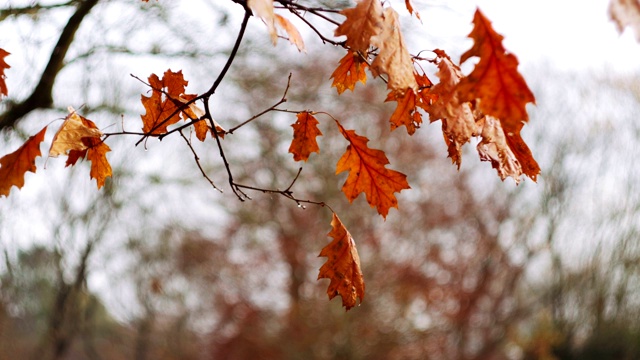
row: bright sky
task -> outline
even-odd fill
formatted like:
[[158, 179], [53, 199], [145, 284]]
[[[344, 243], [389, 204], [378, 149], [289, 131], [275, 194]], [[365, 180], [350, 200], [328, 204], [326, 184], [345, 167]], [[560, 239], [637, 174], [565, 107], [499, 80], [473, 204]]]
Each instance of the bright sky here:
[[471, 21], [476, 5], [492, 21], [495, 30], [505, 37], [504, 43], [506, 48], [515, 54], [523, 65], [532, 62], [547, 62], [560, 69], [581, 69], [594, 68], [627, 72], [640, 70], [640, 43], [636, 41], [630, 29], [620, 36], [608, 13], [609, 0], [503, 0], [480, 0], [458, 1], [434, 0], [414, 0], [416, 8], [426, 9], [435, 4], [445, 12], [453, 13], [454, 19], [435, 10], [433, 15], [424, 10], [421, 15], [426, 28], [432, 34], [431, 28], [438, 29], [451, 28], [452, 22], [465, 24]]

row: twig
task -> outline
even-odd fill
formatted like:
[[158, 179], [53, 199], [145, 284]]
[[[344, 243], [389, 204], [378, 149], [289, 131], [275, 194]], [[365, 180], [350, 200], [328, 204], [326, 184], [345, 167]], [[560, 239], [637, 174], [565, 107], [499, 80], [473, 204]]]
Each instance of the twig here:
[[194, 156], [195, 161], [200, 171], [204, 178], [208, 180], [208, 181], [215, 190], [217, 190], [222, 193], [224, 191], [223, 190], [217, 187], [214, 183], [208, 176], [202, 167], [200, 161], [200, 159], [192, 145], [190, 140], [184, 135], [182, 131], [179, 131], [180, 134], [182, 138], [183, 138], [190, 149]]
[[256, 119], [265, 114], [272, 111], [283, 111], [275, 108], [287, 101], [286, 97], [290, 86], [291, 78], [292, 74], [290, 73], [288, 77], [287, 85], [283, 94], [283, 95], [279, 101], [267, 109], [252, 117], [240, 124], [234, 127], [227, 131], [228, 134], [233, 134], [233, 132]]

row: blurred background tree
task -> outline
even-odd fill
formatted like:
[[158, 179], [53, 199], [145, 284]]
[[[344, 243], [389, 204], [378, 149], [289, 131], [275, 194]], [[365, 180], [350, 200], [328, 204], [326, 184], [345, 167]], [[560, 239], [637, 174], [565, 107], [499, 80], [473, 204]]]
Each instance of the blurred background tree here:
[[[578, 72], [566, 73], [542, 66], [524, 69], [539, 103], [531, 110], [530, 143], [543, 169], [539, 184], [500, 182], [489, 167], [467, 157], [459, 173], [445, 157], [446, 147], [434, 124], [426, 126], [410, 139], [400, 132], [389, 133], [388, 121], [393, 105], [380, 103], [386, 97], [383, 85], [373, 82], [337, 98], [326, 77], [342, 54], [311, 49], [303, 58], [283, 44], [274, 50], [259, 30], [247, 38], [214, 105], [217, 121], [230, 127], [271, 106], [282, 94], [292, 73], [287, 108], [303, 111], [313, 99], [313, 110], [331, 112], [347, 125], [357, 127], [407, 173], [413, 189], [399, 195], [401, 206], [383, 222], [361, 198], [349, 206], [338, 189], [345, 178], [332, 173], [345, 144], [327, 136], [321, 139], [322, 158], [311, 156], [295, 185], [304, 184], [305, 198], [322, 198], [338, 211], [357, 241], [368, 291], [363, 304], [346, 314], [338, 301], [326, 301], [326, 281], [315, 281], [322, 259], [316, 256], [328, 240], [330, 214], [317, 206], [298, 207], [285, 197], [257, 193], [245, 204], [210, 189], [189, 157], [189, 148], [170, 138], [146, 148], [109, 154], [115, 174], [100, 193], [86, 179], [86, 167], [63, 172], [53, 160], [47, 165], [47, 182], [31, 178], [32, 185], [0, 202], [0, 231], [3, 260], [0, 278], [0, 358], [40, 359], [634, 359], [640, 357], [638, 324], [638, 214], [640, 202], [634, 159], [638, 158], [639, 77]], [[233, 32], [237, 24], [234, 12], [212, 0], [197, 3], [216, 22], [196, 21], [186, 5], [160, 3], [145, 5], [127, 1], [96, 1], [79, 26], [51, 89], [51, 103], [35, 107], [2, 136], [4, 154], [44, 121], [60, 118], [70, 103], [98, 122], [139, 127], [139, 94], [146, 89], [126, 76], [183, 68], [193, 87], [203, 88], [229, 52], [234, 38], [193, 35]], [[21, 34], [14, 41], [22, 47], [11, 56], [22, 82], [8, 101], [1, 103], [4, 119], [38, 89], [39, 73], [27, 70], [47, 67], [39, 48], [52, 48], [57, 41], [51, 29], [65, 29], [80, 1], [45, 6], [11, 1], [0, 13], [0, 32]], [[244, 137], [224, 139], [238, 182], [269, 188], [286, 188], [299, 170], [287, 152], [294, 114], [275, 112], [255, 121]], [[225, 172], [217, 157], [202, 158], [209, 174]], [[215, 143], [194, 144], [201, 154], [216, 154]], [[153, 32], [168, 40], [155, 44], [146, 33]], [[125, 138], [113, 146], [133, 149]], [[322, 132], [335, 131], [321, 123]]]

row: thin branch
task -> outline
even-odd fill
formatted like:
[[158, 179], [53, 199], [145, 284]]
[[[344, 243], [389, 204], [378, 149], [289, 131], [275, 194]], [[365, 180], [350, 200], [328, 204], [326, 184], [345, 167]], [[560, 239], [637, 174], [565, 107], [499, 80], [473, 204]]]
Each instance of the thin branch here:
[[194, 156], [195, 161], [203, 176], [211, 185], [215, 190], [217, 190], [222, 193], [224, 191], [223, 190], [217, 187], [214, 183], [208, 176], [202, 167], [200, 161], [200, 159], [192, 145], [190, 140], [184, 135], [182, 131], [179, 131], [180, 134], [182, 138], [183, 138], [190, 149]]
[[0, 10], [0, 22], [11, 16], [16, 16], [14, 17], [25, 15], [33, 16], [37, 15], [42, 10], [48, 10], [61, 7], [65, 7], [70, 6], [77, 2], [77, 0], [73, 0], [62, 3], [56, 4], [43, 5], [39, 4], [34, 4], [29, 6], [19, 7], [8, 7]]
[[263, 115], [271, 111], [277, 111], [277, 107], [287, 101], [286, 97], [290, 86], [291, 78], [292, 74], [290, 73], [288, 77], [287, 85], [283, 94], [280, 100], [273, 105], [267, 109], [252, 117], [227, 131], [228, 134], [233, 134], [233, 132], [245, 125], [249, 123]]

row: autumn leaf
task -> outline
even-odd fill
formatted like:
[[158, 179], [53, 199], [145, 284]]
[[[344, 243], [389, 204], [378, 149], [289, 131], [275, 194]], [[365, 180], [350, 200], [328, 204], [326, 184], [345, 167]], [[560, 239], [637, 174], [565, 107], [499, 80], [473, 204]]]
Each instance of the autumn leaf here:
[[83, 150], [87, 148], [87, 145], [83, 142], [82, 138], [99, 138], [102, 136], [102, 132], [96, 128], [92, 128], [86, 125], [81, 116], [77, 114], [73, 108], [69, 107], [70, 114], [66, 118], [62, 125], [56, 133], [53, 139], [49, 152], [49, 157], [56, 157], [62, 154], [67, 154], [68, 151], [73, 150]]
[[7, 69], [11, 67], [6, 63], [4, 59], [6, 56], [10, 54], [10, 53], [1, 48], [0, 49], [0, 96], [2, 95], [6, 96], [8, 95], [8, 91], [7, 86], [5, 80], [6, 76], [4, 72]]
[[405, 126], [409, 135], [413, 135], [422, 122], [422, 116], [419, 111], [419, 108], [426, 109], [438, 98], [430, 92], [431, 82], [425, 74], [420, 75], [416, 73], [414, 76], [419, 87], [417, 92], [410, 91], [400, 94], [395, 91], [390, 91], [385, 102], [393, 101], [397, 101], [397, 106], [390, 119], [391, 127], [392, 131], [401, 126]]
[[275, 45], [277, 42], [277, 31], [275, 25], [275, 18], [273, 0], [247, 0], [247, 5], [254, 15], [261, 19], [267, 27], [271, 38], [272, 43]]
[[[78, 160], [86, 158], [87, 160], [91, 161], [90, 178], [96, 179], [98, 190], [105, 184], [106, 178], [112, 176], [112, 169], [106, 157], [106, 153], [112, 150], [98, 137], [83, 137], [82, 141], [86, 148], [79, 150], [73, 149], [69, 151], [66, 166], [72, 166], [76, 164]], [[91, 129], [98, 129], [98, 127], [90, 120], [83, 117], [80, 117], [84, 126]]]
[[276, 24], [286, 32], [288, 36], [289, 41], [294, 45], [295, 45], [300, 52], [306, 51], [303, 39], [296, 27], [287, 19], [275, 13]]
[[346, 17], [345, 21], [337, 27], [334, 33], [337, 36], [347, 36], [345, 43], [352, 51], [357, 52], [367, 53], [371, 43], [371, 38], [379, 33], [382, 29], [383, 17], [383, 10], [380, 0], [362, 0], [357, 2], [356, 8], [343, 9], [340, 13]]
[[353, 91], [357, 82], [359, 81], [365, 84], [367, 78], [365, 70], [368, 68], [368, 64], [360, 58], [360, 56], [357, 52], [349, 51], [339, 62], [339, 66], [334, 71], [331, 76], [334, 80], [331, 86], [336, 87], [339, 95], [347, 89]]
[[339, 294], [342, 298], [342, 304], [347, 311], [356, 305], [358, 298], [361, 303], [364, 298], [365, 292], [365, 286], [362, 272], [360, 266], [360, 261], [353, 237], [350, 234], [334, 212], [331, 223], [332, 231], [327, 235], [334, 239], [326, 246], [321, 251], [319, 256], [328, 258], [326, 262], [321, 267], [319, 272], [318, 279], [327, 278], [331, 280], [327, 292], [330, 300]]
[[411, 0], [405, 0], [405, 5], [409, 13], [413, 15], [414, 13], [418, 20], [421, 20], [419, 13], [416, 11], [414, 9], [411, 3]]
[[24, 177], [27, 171], [36, 173], [35, 158], [41, 156], [40, 145], [44, 138], [47, 127], [45, 126], [40, 132], [35, 135], [30, 137], [20, 148], [15, 151], [0, 158], [0, 196], [8, 196], [10, 192], [11, 187], [15, 185], [19, 189], [24, 186]]
[[374, 77], [384, 74], [388, 75], [388, 88], [402, 95], [409, 89], [416, 91], [419, 89], [414, 76], [414, 68], [411, 56], [407, 49], [402, 36], [396, 12], [391, 8], [384, 9], [382, 31], [371, 38], [372, 45], [379, 48], [379, 53], [371, 64], [371, 70]]
[[608, 9], [610, 18], [614, 21], [619, 32], [622, 33], [626, 27], [631, 28], [635, 34], [636, 40], [640, 42], [640, 2], [636, 0], [611, 0]]
[[379, 214], [386, 218], [390, 207], [398, 208], [398, 204], [394, 193], [410, 187], [406, 180], [406, 175], [385, 167], [389, 162], [384, 152], [376, 149], [372, 149], [367, 146], [368, 138], [358, 135], [352, 130], [345, 130], [340, 123], [336, 121], [340, 131], [349, 143], [345, 152], [337, 163], [336, 174], [348, 170], [349, 174], [343, 186], [342, 190], [350, 202], [357, 198], [359, 194], [364, 192], [371, 207], [376, 207]]
[[292, 142], [288, 151], [294, 155], [294, 160], [298, 161], [302, 160], [307, 161], [312, 151], [313, 152], [319, 153], [319, 147], [317, 143], [316, 137], [323, 135], [317, 126], [319, 123], [317, 119], [309, 112], [301, 112], [297, 114], [297, 121], [291, 125], [294, 130], [294, 134]]
[[148, 78], [152, 91], [151, 97], [141, 96], [142, 103], [146, 110], [145, 114], [140, 116], [143, 122], [143, 132], [150, 134], [162, 134], [167, 132], [167, 127], [178, 122], [180, 118], [177, 107], [182, 106], [182, 102], [179, 100], [181, 96], [185, 96], [184, 91], [188, 83], [183, 76], [182, 71], [173, 72], [169, 69], [164, 74], [161, 80], [155, 73]]
[[434, 50], [438, 57], [438, 69], [437, 75], [440, 81], [432, 88], [431, 93], [438, 98], [427, 110], [430, 116], [430, 121], [433, 122], [438, 120], [442, 120], [442, 129], [445, 141], [448, 147], [448, 155], [459, 170], [461, 163], [461, 151], [463, 145], [470, 141], [471, 137], [479, 135], [479, 129], [476, 123], [476, 120], [469, 102], [461, 102], [456, 91], [458, 83], [464, 77], [459, 67], [452, 62], [448, 55], [441, 50]]
[[474, 56], [480, 57], [479, 61], [471, 73], [460, 81], [457, 89], [461, 102], [479, 100], [479, 108], [484, 114], [493, 116], [499, 119], [504, 130], [512, 133], [522, 121], [529, 121], [525, 106], [528, 102], [535, 103], [535, 99], [521, 74], [517, 71], [518, 61], [514, 55], [507, 52], [502, 43], [503, 37], [494, 31], [490, 22], [477, 8], [474, 18], [474, 28], [469, 35], [474, 41], [474, 46], [461, 56], [461, 63]]
[[[190, 103], [187, 108], [183, 110], [182, 115], [185, 121], [196, 120], [201, 119], [193, 124], [197, 138], [201, 141], [205, 141], [207, 133], [211, 132], [211, 136], [215, 136], [212, 131], [205, 118], [205, 111], [199, 107], [194, 103]], [[226, 130], [213, 119], [213, 123], [219, 137], [224, 138]], [[179, 100], [184, 104], [197, 97], [195, 94], [187, 94], [183, 95], [180, 95]]]
[[507, 143], [506, 137], [499, 121], [495, 118], [491, 116], [486, 116], [479, 121], [482, 129], [482, 141], [476, 146], [481, 160], [490, 162], [493, 168], [497, 170], [499, 177], [503, 180], [507, 177], [511, 177], [518, 183], [523, 172], [520, 163]]

